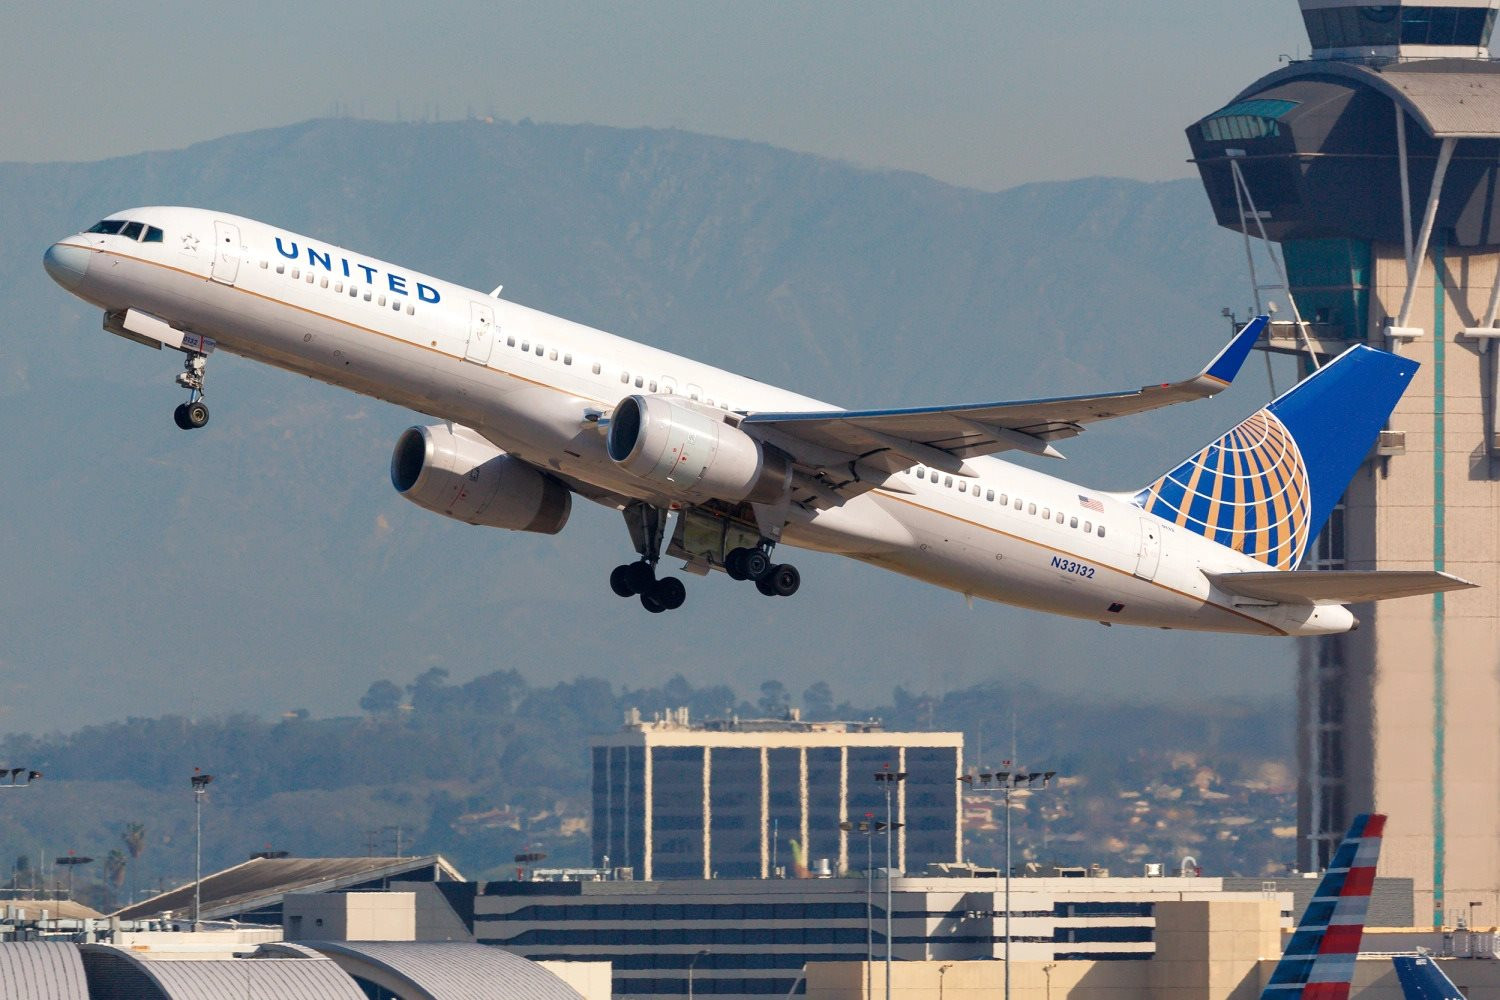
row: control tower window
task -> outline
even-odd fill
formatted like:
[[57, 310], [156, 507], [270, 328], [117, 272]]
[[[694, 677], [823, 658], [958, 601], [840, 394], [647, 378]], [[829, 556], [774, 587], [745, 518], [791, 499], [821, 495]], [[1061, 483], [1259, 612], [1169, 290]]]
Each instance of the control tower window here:
[[1404, 45], [1439, 45], [1488, 46], [1496, 11], [1483, 7], [1398, 6], [1388, 4], [1311, 9], [1302, 12], [1313, 49], [1350, 48]]
[[1201, 123], [1200, 128], [1203, 138], [1208, 141], [1225, 141], [1254, 139], [1280, 135], [1278, 119], [1297, 106], [1299, 102], [1271, 99], [1257, 99], [1234, 103], [1216, 112]]

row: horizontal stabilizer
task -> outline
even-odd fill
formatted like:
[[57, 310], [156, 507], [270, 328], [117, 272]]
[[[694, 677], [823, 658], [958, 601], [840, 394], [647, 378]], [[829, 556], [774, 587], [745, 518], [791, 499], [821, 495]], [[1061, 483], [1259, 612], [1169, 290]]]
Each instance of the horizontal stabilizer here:
[[1282, 603], [1315, 604], [1351, 604], [1474, 588], [1476, 584], [1444, 572], [1391, 570], [1387, 571], [1303, 571], [1295, 572], [1261, 571], [1208, 574], [1211, 581], [1222, 590], [1245, 597]]

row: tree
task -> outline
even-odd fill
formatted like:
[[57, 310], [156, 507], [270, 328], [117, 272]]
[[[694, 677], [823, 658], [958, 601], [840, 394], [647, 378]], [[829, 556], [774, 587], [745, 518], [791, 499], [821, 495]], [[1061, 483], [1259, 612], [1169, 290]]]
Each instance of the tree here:
[[104, 863], [104, 870], [107, 886], [107, 893], [112, 906], [117, 892], [124, 884], [128, 866], [127, 855], [117, 847], [109, 851]]
[[758, 708], [762, 711], [767, 718], [778, 718], [785, 715], [790, 702], [790, 698], [782, 682], [775, 680], [766, 680], [760, 686], [761, 695], [757, 703]]
[[144, 824], [137, 822], [131, 822], [126, 824], [121, 836], [132, 863], [130, 869], [131, 881], [130, 902], [134, 902], [134, 863], [143, 855], [146, 845], [146, 828]]
[[359, 702], [359, 708], [372, 715], [385, 716], [395, 715], [401, 704], [403, 693], [402, 689], [389, 680], [378, 680], [371, 685]]
[[829, 719], [833, 716], [834, 700], [829, 684], [820, 680], [809, 686], [802, 696], [802, 704], [805, 715], [812, 719]]

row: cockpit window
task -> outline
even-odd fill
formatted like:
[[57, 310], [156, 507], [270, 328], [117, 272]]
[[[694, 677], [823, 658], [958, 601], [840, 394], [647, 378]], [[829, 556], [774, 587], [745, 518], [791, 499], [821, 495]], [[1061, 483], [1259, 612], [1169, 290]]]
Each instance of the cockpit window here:
[[112, 235], [120, 235], [132, 241], [162, 243], [165, 235], [160, 228], [139, 222], [106, 219], [99, 222], [89, 229], [89, 233]]
[[89, 233], [114, 235], [119, 234], [122, 228], [125, 224], [124, 220], [111, 220], [107, 219], [99, 222], [88, 230]]
[[159, 243], [163, 241], [163, 232], [160, 228], [152, 226], [147, 226], [142, 242], [152, 242]]
[[129, 239], [138, 239], [144, 227], [142, 223], [138, 222], [127, 222], [120, 232], [121, 235]]

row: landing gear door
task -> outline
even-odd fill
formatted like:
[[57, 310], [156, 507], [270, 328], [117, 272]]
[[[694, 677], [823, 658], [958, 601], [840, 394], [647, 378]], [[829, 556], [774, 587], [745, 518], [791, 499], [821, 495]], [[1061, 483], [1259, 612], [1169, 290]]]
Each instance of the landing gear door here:
[[1154, 579], [1159, 565], [1161, 546], [1161, 524], [1154, 518], [1143, 516], [1140, 520], [1140, 536], [1137, 565], [1134, 572], [1135, 577], [1147, 580]]
[[237, 279], [241, 252], [241, 242], [238, 226], [231, 223], [216, 220], [214, 224], [215, 238], [215, 248], [211, 271], [212, 280], [228, 285], [233, 285]]
[[494, 326], [494, 312], [491, 306], [471, 301], [471, 324], [465, 358], [469, 361], [483, 366], [488, 363], [493, 347], [495, 337]]

